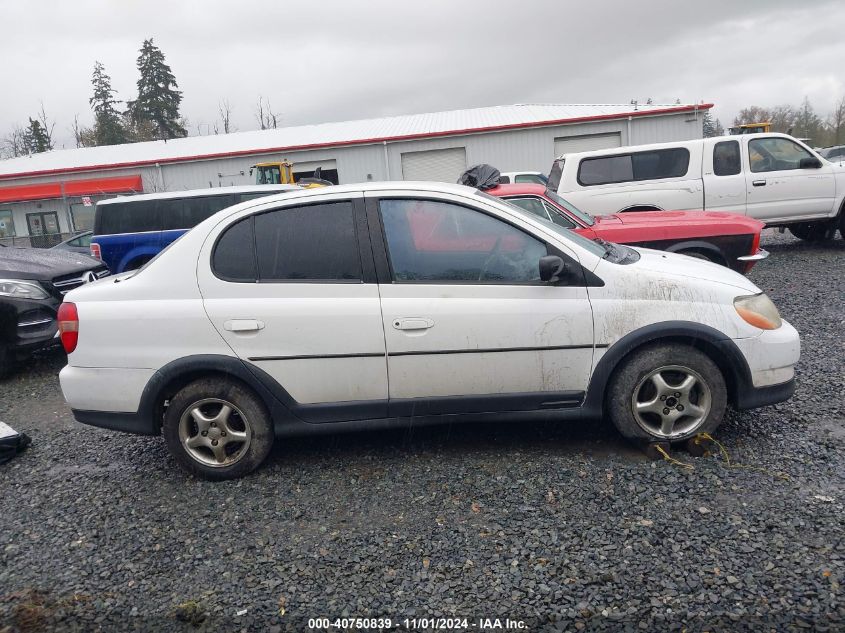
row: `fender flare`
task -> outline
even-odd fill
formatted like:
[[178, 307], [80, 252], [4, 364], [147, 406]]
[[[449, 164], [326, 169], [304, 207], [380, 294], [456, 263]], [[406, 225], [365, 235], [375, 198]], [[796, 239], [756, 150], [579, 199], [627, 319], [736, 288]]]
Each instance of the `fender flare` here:
[[274, 381], [266, 372], [235, 357], [215, 354], [185, 356], [170, 362], [158, 369], [149, 380], [142, 393], [138, 409], [138, 418], [149, 424], [147, 430], [148, 434], [159, 434], [162, 420], [164, 398], [177, 386], [181, 387], [208, 374], [223, 374], [234, 378], [244, 383], [255, 392], [265, 405], [276, 426], [288, 422], [302, 422], [291, 411], [291, 406], [296, 401]]
[[668, 321], [646, 325], [629, 333], [611, 345], [595, 366], [588, 387], [583, 407], [587, 415], [601, 417], [603, 410], [605, 397], [609, 381], [617, 368], [630, 353], [644, 345], [663, 340], [669, 340], [699, 347], [714, 360], [722, 373], [728, 388], [729, 401], [736, 404], [739, 394], [753, 385], [747, 361], [735, 343], [723, 333], [711, 327], [699, 323], [682, 321]]

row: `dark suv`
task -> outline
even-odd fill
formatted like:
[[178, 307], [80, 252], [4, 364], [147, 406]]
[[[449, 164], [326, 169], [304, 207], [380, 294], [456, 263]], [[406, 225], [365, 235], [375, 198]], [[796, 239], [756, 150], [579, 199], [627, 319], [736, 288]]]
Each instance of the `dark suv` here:
[[84, 284], [108, 275], [110, 270], [101, 262], [88, 256], [64, 251], [0, 246], [0, 378], [10, 371], [16, 358], [58, 341], [56, 337], [57, 330], [56, 313], [65, 293]]

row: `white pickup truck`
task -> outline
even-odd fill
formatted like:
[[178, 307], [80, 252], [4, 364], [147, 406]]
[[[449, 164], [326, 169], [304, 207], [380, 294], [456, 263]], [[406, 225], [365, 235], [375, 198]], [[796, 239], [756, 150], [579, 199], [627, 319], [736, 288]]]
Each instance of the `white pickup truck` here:
[[799, 141], [785, 134], [766, 133], [710, 138], [567, 154], [556, 159], [549, 177], [549, 187], [577, 206], [594, 214], [607, 214], [627, 211], [704, 209], [742, 214], [761, 220], [769, 226], [786, 227], [800, 239], [817, 240], [833, 237], [838, 228], [845, 238], [845, 170], [845, 157], [830, 162]]

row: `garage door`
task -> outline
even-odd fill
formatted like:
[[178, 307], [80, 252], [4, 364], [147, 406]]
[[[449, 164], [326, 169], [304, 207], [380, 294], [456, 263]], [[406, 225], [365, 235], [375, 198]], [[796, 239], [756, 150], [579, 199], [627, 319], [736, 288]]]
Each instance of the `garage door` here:
[[447, 149], [402, 153], [401, 158], [403, 180], [416, 180], [449, 182], [453, 183], [457, 181], [461, 173], [466, 170], [466, 152], [464, 147]]
[[612, 148], [621, 146], [621, 133], [617, 133], [586, 135], [556, 138], [554, 142], [554, 152], [556, 157], [569, 153], [598, 150]]

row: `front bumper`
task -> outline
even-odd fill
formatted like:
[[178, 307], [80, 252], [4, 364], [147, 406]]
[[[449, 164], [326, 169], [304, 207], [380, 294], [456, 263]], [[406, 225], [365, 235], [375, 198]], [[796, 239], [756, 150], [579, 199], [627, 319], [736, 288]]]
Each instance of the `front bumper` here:
[[736, 384], [736, 407], [742, 409], [754, 408], [788, 400], [793, 394], [795, 389], [794, 368], [800, 358], [800, 342], [799, 333], [785, 319], [777, 330], [768, 330], [755, 337], [732, 340], [747, 362], [747, 374]]
[[15, 299], [2, 298], [0, 308], [0, 343], [4, 344], [16, 352], [22, 354], [55, 344], [57, 331], [56, 312], [60, 303], [55, 299], [51, 297], [43, 300]]

